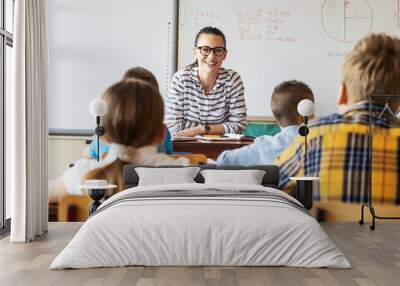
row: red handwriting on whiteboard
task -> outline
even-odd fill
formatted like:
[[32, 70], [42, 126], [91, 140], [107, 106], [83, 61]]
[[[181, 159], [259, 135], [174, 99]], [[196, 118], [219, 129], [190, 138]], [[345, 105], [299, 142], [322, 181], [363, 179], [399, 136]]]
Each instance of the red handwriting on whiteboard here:
[[220, 18], [221, 17], [219, 13], [214, 12], [202, 11], [196, 11], [194, 17], [194, 23], [195, 27], [200, 29], [207, 26], [216, 26]]
[[291, 43], [296, 42], [296, 38], [291, 35], [287, 34], [283, 28], [286, 22], [291, 15], [290, 11], [275, 9], [266, 9], [260, 8], [258, 9], [245, 10], [238, 12], [239, 30], [241, 40], [261, 40], [267, 42], [286, 42]]

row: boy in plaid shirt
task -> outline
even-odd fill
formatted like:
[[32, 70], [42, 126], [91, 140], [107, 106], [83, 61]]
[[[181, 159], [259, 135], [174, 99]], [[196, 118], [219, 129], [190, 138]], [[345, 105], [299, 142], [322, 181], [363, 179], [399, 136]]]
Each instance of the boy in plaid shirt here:
[[[280, 166], [280, 186], [287, 191], [291, 191], [295, 185], [288, 177], [295, 176], [315, 176], [320, 177], [319, 189], [314, 192], [314, 200], [340, 200], [346, 202], [368, 202], [369, 178], [370, 169], [368, 149], [369, 108], [372, 112], [372, 118], [371, 122], [373, 138], [372, 147], [372, 194], [374, 201], [400, 204], [400, 126], [392, 114], [384, 109], [385, 103], [388, 102], [392, 111], [398, 110], [400, 99], [394, 98], [370, 99], [370, 96], [383, 95], [400, 95], [400, 39], [383, 34], [373, 34], [360, 41], [346, 57], [342, 71], [342, 80], [338, 103], [341, 110], [340, 114], [335, 114], [312, 121], [309, 126], [310, 130], [308, 137], [307, 154], [304, 154], [304, 138], [299, 136], [295, 140], [293, 144], [277, 157], [275, 163]], [[307, 165], [304, 166], [304, 155], [307, 155]]]

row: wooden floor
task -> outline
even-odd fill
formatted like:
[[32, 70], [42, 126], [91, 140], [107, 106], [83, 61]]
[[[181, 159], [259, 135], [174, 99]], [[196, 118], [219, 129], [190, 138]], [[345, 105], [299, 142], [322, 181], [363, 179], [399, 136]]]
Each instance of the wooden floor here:
[[268, 285], [400, 285], [400, 223], [378, 222], [376, 231], [369, 231], [368, 225], [361, 226], [356, 223], [322, 223], [323, 227], [331, 238], [335, 242], [352, 264], [353, 268], [348, 270], [330, 269], [311, 269], [280, 267], [138, 267], [108, 268], [81, 270], [48, 270], [49, 264], [79, 229], [82, 223], [50, 223], [48, 234], [30, 244], [10, 244], [8, 237], [0, 241], [0, 285], [4, 286], [31, 285], [50, 285], [54, 286], [65, 285], [71, 286], [92, 285], [138, 285], [142, 286], [163, 285], [171, 286], [188, 285], [253, 285], [257, 286]]

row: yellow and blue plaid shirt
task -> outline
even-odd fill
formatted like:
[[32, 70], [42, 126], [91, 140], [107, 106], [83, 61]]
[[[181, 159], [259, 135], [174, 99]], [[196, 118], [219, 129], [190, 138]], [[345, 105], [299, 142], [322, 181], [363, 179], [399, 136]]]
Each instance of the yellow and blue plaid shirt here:
[[[314, 201], [338, 200], [346, 202], [363, 203], [368, 202], [369, 192], [370, 170], [368, 134], [369, 126], [369, 113], [370, 102], [361, 102], [353, 105], [343, 114], [335, 114], [310, 122], [310, 132], [307, 138], [307, 165], [304, 167], [304, 137], [297, 136], [291, 146], [278, 156], [274, 163], [280, 166], [280, 187], [289, 193], [294, 187], [294, 183], [289, 178], [293, 176], [313, 176], [320, 177], [319, 187], [314, 192]], [[371, 107], [372, 113], [371, 123], [372, 129], [372, 197], [375, 202], [400, 204], [400, 126], [387, 111], [380, 118], [379, 116], [385, 107], [373, 103]]]

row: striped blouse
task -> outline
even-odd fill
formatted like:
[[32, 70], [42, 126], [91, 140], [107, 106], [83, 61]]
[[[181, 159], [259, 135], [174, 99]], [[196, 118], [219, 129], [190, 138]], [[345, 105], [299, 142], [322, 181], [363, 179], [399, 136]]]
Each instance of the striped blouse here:
[[204, 93], [198, 75], [198, 67], [188, 66], [174, 74], [166, 100], [165, 122], [173, 136], [179, 131], [200, 125], [209, 124], [223, 124], [226, 133], [242, 133], [246, 126], [246, 107], [244, 97], [244, 88], [243, 83], [238, 73], [232, 70], [221, 68], [218, 75], [216, 82], [213, 88], [207, 96]]

